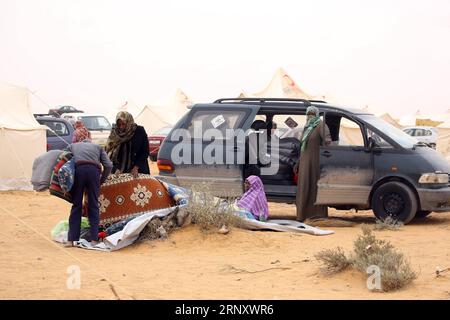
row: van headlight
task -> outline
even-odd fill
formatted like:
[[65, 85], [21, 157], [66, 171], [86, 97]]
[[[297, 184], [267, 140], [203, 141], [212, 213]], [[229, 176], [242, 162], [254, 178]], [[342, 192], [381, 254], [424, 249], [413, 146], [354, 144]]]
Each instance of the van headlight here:
[[424, 175], [423, 173], [419, 179], [419, 183], [426, 184], [445, 184], [449, 183], [449, 175], [446, 173], [425, 173]]

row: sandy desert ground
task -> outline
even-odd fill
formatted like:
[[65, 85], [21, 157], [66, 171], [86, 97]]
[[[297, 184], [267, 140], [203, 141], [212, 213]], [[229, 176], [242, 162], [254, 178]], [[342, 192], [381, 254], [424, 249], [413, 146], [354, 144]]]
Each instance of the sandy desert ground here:
[[[450, 214], [435, 214], [422, 221], [413, 223], [397, 231], [376, 231], [377, 237], [389, 240], [409, 258], [419, 276], [412, 285], [392, 293], [371, 293], [366, 287], [366, 277], [355, 271], [349, 271], [329, 277], [319, 273], [319, 263], [313, 256], [320, 250], [337, 246], [350, 250], [355, 239], [360, 231], [359, 223], [375, 223], [370, 212], [348, 213], [331, 211], [331, 215], [344, 217], [359, 224], [352, 227], [334, 227], [336, 234], [320, 237], [288, 233], [253, 231], [234, 229], [227, 235], [202, 233], [193, 225], [178, 230], [171, 234], [169, 239], [138, 243], [120, 251], [108, 253], [72, 248], [64, 248], [50, 239], [50, 231], [57, 222], [66, 218], [70, 208], [69, 204], [48, 194], [20, 191], [0, 192], [0, 215], [1, 219], [0, 238], [0, 299], [252, 299], [450, 299], [450, 272], [444, 277], [435, 277], [436, 267], [450, 267]], [[79, 266], [81, 271], [81, 289], [67, 289], [68, 268], [73, 265]], [[271, 215], [282, 217], [295, 216], [295, 209], [293, 205], [271, 203]]]

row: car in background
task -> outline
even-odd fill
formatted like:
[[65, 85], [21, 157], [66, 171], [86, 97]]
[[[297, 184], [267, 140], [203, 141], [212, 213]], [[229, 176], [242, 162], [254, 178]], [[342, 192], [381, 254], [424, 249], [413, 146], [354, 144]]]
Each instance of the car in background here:
[[152, 161], [156, 161], [157, 159], [158, 152], [162, 143], [164, 140], [169, 134], [172, 129], [172, 127], [167, 126], [169, 127], [164, 127], [156, 131], [152, 134], [148, 136], [149, 144], [149, 154], [150, 158]]
[[46, 133], [47, 141], [47, 151], [52, 150], [61, 150], [67, 147], [72, 141], [74, 130], [73, 126], [65, 120], [60, 118], [50, 117], [37, 117], [36, 119], [39, 124], [45, 125], [49, 128]]
[[98, 114], [74, 113], [70, 113], [66, 114], [62, 114], [61, 117], [73, 125], [77, 120], [81, 120], [85, 126], [90, 132], [93, 143], [100, 144], [98, 145], [105, 146], [106, 142], [110, 134], [112, 127], [110, 123], [105, 116]]
[[438, 135], [436, 128], [427, 126], [416, 126], [414, 127], [408, 127], [403, 129], [403, 131], [414, 138], [419, 142], [425, 143], [426, 144], [435, 149], [436, 147]]
[[83, 113], [62, 113], [60, 117], [65, 120], [69, 122], [72, 126], [74, 126], [76, 121], [79, 120], [78, 116], [83, 115], [85, 114]]
[[76, 109], [75, 107], [71, 106], [61, 106], [57, 108], [50, 109], [48, 114], [52, 116], [60, 117], [62, 114], [67, 113], [84, 113], [84, 111]]

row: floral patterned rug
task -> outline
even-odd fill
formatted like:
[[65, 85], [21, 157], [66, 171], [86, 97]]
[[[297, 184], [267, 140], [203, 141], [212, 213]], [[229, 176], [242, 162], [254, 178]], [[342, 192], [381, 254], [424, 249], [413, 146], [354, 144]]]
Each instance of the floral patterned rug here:
[[119, 221], [134, 215], [138, 215], [149, 211], [172, 207], [176, 204], [173, 199], [169, 194], [165, 186], [158, 180], [149, 175], [141, 174], [135, 179], [129, 174], [120, 174], [118, 175], [110, 175], [103, 185], [101, 185], [99, 199], [100, 225], [107, 227], [115, 222]]

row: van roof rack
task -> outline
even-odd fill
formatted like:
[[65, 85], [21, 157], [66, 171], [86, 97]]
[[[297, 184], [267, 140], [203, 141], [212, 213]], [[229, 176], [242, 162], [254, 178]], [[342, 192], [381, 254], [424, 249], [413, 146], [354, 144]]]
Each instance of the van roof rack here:
[[254, 102], [264, 103], [269, 102], [299, 102], [303, 103], [307, 106], [311, 106], [311, 102], [318, 103], [326, 103], [325, 101], [319, 100], [296, 99], [294, 98], [222, 98], [217, 100], [213, 102], [216, 103], [233, 102], [237, 103]]

